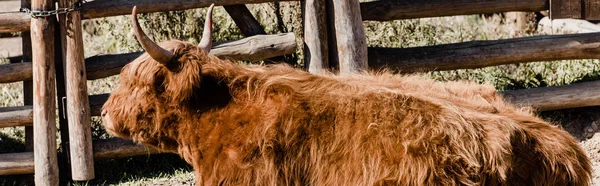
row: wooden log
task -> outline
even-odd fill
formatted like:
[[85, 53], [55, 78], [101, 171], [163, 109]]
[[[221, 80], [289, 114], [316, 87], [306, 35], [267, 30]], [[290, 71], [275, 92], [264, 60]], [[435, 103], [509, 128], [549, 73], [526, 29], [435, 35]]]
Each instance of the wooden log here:
[[600, 57], [600, 33], [588, 33], [586, 34], [576, 34], [545, 36], [539, 36], [489, 41], [476, 41], [454, 44], [450, 44], [422, 47], [396, 49], [392, 48], [369, 48], [369, 66], [375, 69], [390, 68], [406, 73], [413, 72], [433, 70], [443, 70], [468, 69], [499, 65], [525, 62], [558, 60], [571, 59], [594, 59]]
[[309, 72], [317, 74], [323, 74], [329, 69], [328, 42], [327, 15], [326, 0], [305, 0], [304, 3], [303, 15], [304, 31], [304, 58], [305, 65], [308, 69]]
[[247, 37], [257, 35], [262, 35], [266, 34], [266, 33], [259, 23], [253, 16], [249, 10], [246, 6], [247, 5], [230, 5], [228, 6], [224, 6], [224, 8], [239, 28], [242, 33]]
[[363, 22], [360, 13], [360, 5], [358, 0], [333, 0], [333, 11], [337, 50], [340, 72], [342, 74], [348, 74], [368, 69], [367, 56], [367, 45]]
[[379, 1], [365, 2], [361, 3], [361, 12], [363, 20], [368, 20], [387, 21], [401, 19], [408, 19], [432, 17], [478, 14], [488, 14], [514, 11], [533, 12], [548, 10], [549, 5], [548, 0], [429, 0], [409, 1], [387, 0], [377, 0]]
[[[33, 99], [34, 103], [33, 107], [34, 115], [34, 144], [35, 174], [35, 184], [40, 186], [51, 185], [58, 185], [59, 174], [57, 162], [56, 141], [56, 112], [55, 85], [54, 42], [55, 23], [54, 17], [51, 16], [31, 19], [31, 35], [33, 52], [32, 56], [33, 62], [33, 82], [34, 94]], [[32, 0], [32, 9], [36, 11], [45, 11], [54, 9], [54, 5], [52, 0]]]
[[128, 157], [142, 155], [147, 155], [159, 153], [161, 152], [158, 149], [140, 144], [132, 142], [134, 141], [117, 138], [111, 138], [111, 139], [95, 141], [94, 146], [94, 159], [107, 159]]
[[[62, 52], [64, 57], [63, 61], [65, 73], [67, 119], [68, 119], [68, 129], [69, 136], [71, 173], [72, 179], [77, 181], [92, 180], [95, 176], [92, 149], [90, 107], [88, 101], [87, 82], [82, 33], [82, 27], [80, 14], [77, 10], [68, 14], [63, 14], [59, 16], [60, 22], [61, 38], [63, 45]], [[64, 8], [67, 7], [72, 7], [80, 0], [59, 0], [59, 6]]]
[[20, 12], [14, 12], [12, 13], [6, 13], [0, 14], [0, 33], [4, 33], [19, 32], [26, 31], [30, 29], [30, 16], [24, 13]]
[[110, 94], [101, 94], [97, 95], [93, 95], [89, 96], [89, 100], [91, 112], [92, 117], [93, 116], [100, 116], [101, 114], [103, 104], [108, 100]]
[[600, 0], [585, 0], [583, 1], [584, 5], [584, 19], [589, 20], [600, 20]]
[[33, 111], [32, 106], [21, 106], [19, 107], [14, 107], [10, 108], [13, 110], [5, 109], [0, 109], [0, 128], [10, 127], [23, 126], [32, 126], [33, 124]]
[[537, 88], [518, 90], [506, 91], [502, 93], [507, 100], [518, 105], [531, 106], [541, 111], [562, 109], [592, 106], [599, 106], [600, 104], [600, 81], [593, 81], [562, 86], [552, 87]]
[[32, 78], [32, 63], [28, 62], [29, 63], [16, 63], [0, 65], [0, 77], [0, 83], [8, 83], [22, 81], [27, 80], [31, 80]]
[[[267, 59], [276, 56], [291, 54], [295, 52], [296, 48], [295, 38], [293, 33], [285, 33], [287, 34], [269, 35], [259, 35], [234, 41], [215, 43], [210, 53], [214, 55], [223, 58], [235, 60], [255, 61]], [[88, 76], [88, 80], [98, 79], [118, 74], [123, 66], [124, 66], [138, 57], [143, 52], [135, 52], [126, 54], [106, 55], [94, 56], [86, 59], [87, 72]]]
[[[91, 1], [84, 4], [81, 9], [84, 19], [96, 18], [130, 14], [133, 6], [137, 6], [138, 10], [138, 13], [144, 13], [168, 11], [181, 10], [208, 7], [213, 3], [217, 6], [221, 6], [245, 4], [265, 3], [272, 2], [272, 0], [246, 0], [242, 1], [236, 0], [198, 0], [194, 1], [184, 0], [113, 0], [109, 1]], [[283, 1], [294, 1], [292, 0], [280, 0]]]
[[294, 33], [283, 33], [285, 34], [265, 35], [258, 35], [241, 39], [239, 40], [216, 43], [210, 52], [210, 54], [223, 58], [235, 60], [239, 60], [256, 61], [293, 53], [296, 51], [296, 45]]
[[572, 18], [577, 19], [582, 18], [582, 7], [581, 0], [549, 0], [550, 2], [550, 18], [553, 19], [559, 19]]
[[[295, 52], [296, 48], [295, 38], [293, 33], [285, 33], [287, 34], [267, 35], [262, 35], [245, 38], [240, 40], [216, 43], [211, 51], [211, 54], [224, 58], [235, 60], [254, 61], [268, 59], [277, 56], [292, 54]], [[85, 58], [87, 79], [91, 80], [103, 78], [118, 74], [121, 68], [141, 55], [143, 52], [134, 52], [134, 53], [102, 55]], [[6, 83], [26, 80], [31, 78], [31, 68], [27, 69], [27, 63], [17, 69], [7, 65], [0, 65], [0, 73], [5, 72], [13, 75], [0, 76], [0, 83]]]
[[93, 56], [85, 59], [87, 70], [87, 76], [88, 80], [93, 80], [107, 77], [119, 74], [121, 70], [125, 65], [139, 57], [144, 52], [132, 52], [134, 53], [118, 54], [113, 54]]
[[34, 173], [34, 152], [24, 152], [22, 153], [14, 153], [0, 154], [0, 175], [10, 175], [29, 174]]

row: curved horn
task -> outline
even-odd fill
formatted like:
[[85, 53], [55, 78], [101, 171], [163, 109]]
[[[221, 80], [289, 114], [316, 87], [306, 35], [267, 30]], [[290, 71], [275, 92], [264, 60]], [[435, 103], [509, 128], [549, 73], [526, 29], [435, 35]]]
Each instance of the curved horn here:
[[206, 52], [206, 53], [210, 52], [210, 50], [212, 47], [212, 12], [214, 5], [215, 4], [211, 4], [211, 5], [208, 9], [205, 22], [202, 39], [201, 40], [198, 46], [200, 48]]
[[153, 59], [162, 64], [165, 65], [173, 58], [174, 54], [170, 51], [166, 50], [162, 48], [151, 40], [148, 37], [144, 32], [139, 25], [139, 23], [137, 17], [137, 8], [138, 7], [134, 6], [132, 12], [132, 23], [134, 31], [135, 34], [138, 41], [142, 46], [144, 49]]

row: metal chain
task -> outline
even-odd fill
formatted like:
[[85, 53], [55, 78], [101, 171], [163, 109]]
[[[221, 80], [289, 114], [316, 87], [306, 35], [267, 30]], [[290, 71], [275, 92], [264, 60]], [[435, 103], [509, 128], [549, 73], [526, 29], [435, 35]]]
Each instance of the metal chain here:
[[32, 9], [26, 8], [20, 8], [19, 12], [23, 12], [29, 15], [33, 18], [44, 17], [52, 16], [60, 14], [64, 14], [75, 11], [78, 11], [85, 2], [86, 4], [86, 0], [82, 0], [77, 2], [70, 8], [58, 8], [54, 10], [44, 11], [30, 10]]

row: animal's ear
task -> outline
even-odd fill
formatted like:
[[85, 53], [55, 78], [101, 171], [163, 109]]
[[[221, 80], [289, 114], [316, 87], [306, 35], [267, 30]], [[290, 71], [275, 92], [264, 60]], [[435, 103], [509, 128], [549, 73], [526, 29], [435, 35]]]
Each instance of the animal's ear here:
[[173, 52], [166, 50], [162, 48], [151, 40], [148, 37], [141, 28], [138, 21], [137, 16], [137, 8], [135, 5], [132, 10], [132, 25], [134, 30], [134, 34], [135, 34], [138, 41], [142, 46], [147, 53], [155, 60], [160, 63], [166, 66], [173, 58], [174, 56]]
[[202, 80], [201, 73], [202, 68], [200, 63], [189, 62], [189, 60], [199, 60], [195, 58], [186, 58], [186, 54], [184, 57], [179, 58], [177, 63], [183, 64], [175, 71], [171, 70], [167, 71], [163, 71], [164, 73], [164, 78], [162, 83], [165, 91], [163, 95], [171, 102], [177, 104], [187, 100], [192, 96], [194, 92], [200, 88], [201, 78]]
[[203, 35], [198, 47], [207, 53], [209, 53], [211, 48], [212, 48], [212, 13], [214, 5], [215, 4], [211, 4], [211, 5], [208, 9], [206, 17], [205, 25], [204, 26]]

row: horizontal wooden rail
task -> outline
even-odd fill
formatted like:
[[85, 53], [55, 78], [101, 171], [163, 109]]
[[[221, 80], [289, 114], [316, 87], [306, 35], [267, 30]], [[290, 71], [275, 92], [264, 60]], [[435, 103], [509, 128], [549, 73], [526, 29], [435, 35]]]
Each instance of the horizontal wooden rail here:
[[97, 95], [90, 95], [89, 97], [89, 101], [91, 113], [92, 116], [100, 116], [101, 114], [101, 110], [104, 103], [108, 100], [109, 94], [101, 94]]
[[502, 93], [507, 100], [515, 104], [526, 106], [531, 106], [541, 111], [562, 109], [592, 106], [596, 106], [600, 105], [600, 81], [595, 81], [591, 82], [577, 83], [563, 86], [527, 89], [507, 91]]
[[[541, 11], [549, 9], [549, 0], [457, 0], [459, 1], [439, 0], [404, 1], [392, 0], [377, 0], [379, 1], [365, 2], [361, 3], [361, 12], [363, 20], [369, 20], [386, 21], [400, 19], [405, 19], [459, 15], [480, 14], [496, 13], [512, 11]], [[207, 7], [212, 3], [220, 6], [270, 2], [273, 0], [247, 0], [243, 1], [225, 0], [201, 0], [197, 1], [181, 0], [98, 0], [85, 3], [81, 8], [83, 19], [87, 19], [131, 14], [132, 6], [138, 6], [139, 12], [144, 13], [168, 11]], [[12, 13], [10, 14], [0, 14], [0, 33], [28, 31], [30, 18], [24, 13]], [[285, 1], [294, 1], [292, 0], [282, 0]]]
[[20, 32], [24, 31], [28, 31], [30, 28], [30, 21], [31, 17], [24, 13], [20, 12], [16, 12], [12, 13], [6, 13], [0, 14], [0, 33]]
[[8, 175], [29, 174], [34, 173], [34, 152], [23, 152], [21, 153], [12, 153], [0, 154], [0, 175]]
[[94, 141], [93, 145], [94, 155], [94, 159], [105, 159], [118, 158], [129, 157], [133, 156], [154, 154], [161, 153], [158, 149], [140, 144], [138, 144], [132, 141], [118, 138], [110, 138], [112, 139], [98, 140]]
[[367, 2], [361, 3], [361, 12], [363, 20], [369, 20], [386, 21], [400, 19], [406, 19], [432, 17], [477, 14], [485, 14], [515, 11], [526, 11], [531, 12], [549, 10], [549, 0], [418, 0], [410, 1], [388, 0], [379, 0], [377, 1]]
[[[278, 56], [293, 54], [296, 50], [296, 43], [294, 33], [284, 33], [286, 34], [266, 35], [258, 35], [245, 38], [239, 40], [216, 43], [210, 54], [224, 58], [235, 60], [254, 61], [267, 59]], [[102, 55], [90, 57], [86, 59], [86, 71], [88, 80], [98, 79], [118, 74], [123, 66], [137, 58], [143, 52], [133, 52], [135, 53], [120, 54]], [[32, 79], [31, 63], [15, 63], [17, 64], [0, 65], [0, 83], [7, 83], [28, 80]]]
[[571, 59], [595, 59], [600, 58], [600, 33], [588, 33], [586, 34], [576, 34], [545, 36], [538, 36], [509, 39], [486, 41], [478, 41], [422, 47], [408, 48], [369, 48], [369, 67], [377, 69], [386, 68], [391, 68], [403, 72], [407, 72], [439, 70], [469, 69], [508, 64], [527, 62], [560, 60]]
[[[132, 7], [137, 6], [139, 13], [160, 12], [167, 11], [184, 10], [189, 9], [207, 7], [213, 3], [217, 6], [262, 3], [272, 2], [272, 0], [245, 0], [241, 1], [237, 0], [197, 0], [193, 1], [187, 0], [95, 0], [97, 1], [86, 2], [81, 8], [81, 12], [82, 10], [84, 19], [123, 15], [131, 14]], [[290, 0], [282, 0], [285, 1], [292, 1]]]
[[0, 128], [8, 127], [23, 126], [32, 126], [33, 124], [33, 110], [32, 106], [22, 106], [18, 107], [8, 107], [0, 108]]
[[32, 79], [32, 63], [30, 62], [26, 62], [24, 63], [15, 63], [0, 65], [0, 83], [6, 83], [30, 80]]
[[[93, 142], [94, 155], [94, 159], [100, 159], [119, 158], [160, 153], [160, 151], [155, 148], [135, 143], [130, 140], [115, 138], [111, 138], [109, 139], [97, 140]], [[0, 175], [8, 175], [29, 174], [34, 173], [34, 156], [33, 152], [24, 152], [22, 153], [12, 153], [0, 154]]]

